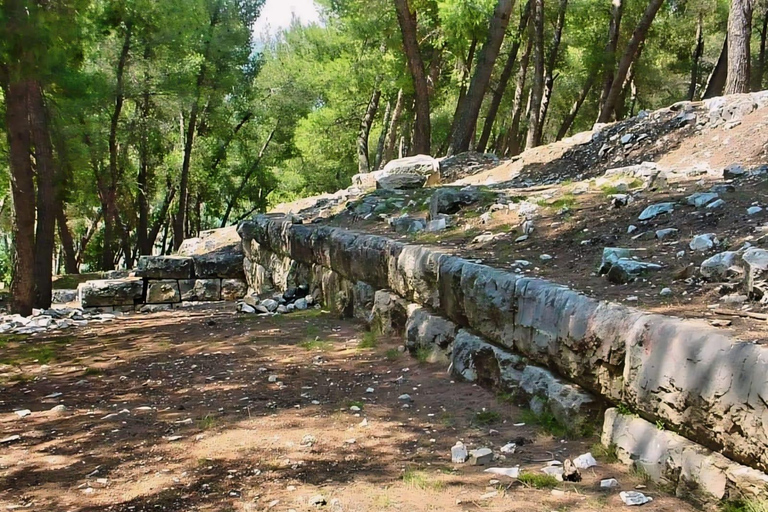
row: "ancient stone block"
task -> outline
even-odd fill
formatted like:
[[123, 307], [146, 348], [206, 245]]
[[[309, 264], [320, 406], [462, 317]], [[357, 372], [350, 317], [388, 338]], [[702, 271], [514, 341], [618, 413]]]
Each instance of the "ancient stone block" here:
[[136, 272], [136, 276], [152, 279], [188, 279], [192, 277], [193, 271], [193, 259], [189, 257], [179, 256], [140, 256]]
[[179, 285], [182, 301], [217, 301], [221, 300], [221, 279], [189, 279], [179, 281]]
[[222, 279], [221, 284], [221, 299], [227, 301], [234, 301], [242, 298], [247, 294], [248, 286], [247, 281], [240, 279]]
[[128, 279], [110, 280], [95, 280], [82, 283], [78, 286], [78, 296], [82, 307], [86, 308], [108, 306], [132, 306], [141, 300], [143, 291], [143, 283], [141, 279], [129, 278]]
[[168, 304], [181, 302], [181, 296], [178, 281], [174, 280], [150, 280], [147, 285], [146, 304]]

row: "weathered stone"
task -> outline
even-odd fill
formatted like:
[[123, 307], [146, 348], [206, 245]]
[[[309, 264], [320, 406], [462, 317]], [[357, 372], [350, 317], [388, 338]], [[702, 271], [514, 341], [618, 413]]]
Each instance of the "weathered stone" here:
[[455, 214], [463, 207], [475, 203], [480, 200], [480, 194], [475, 187], [467, 187], [462, 189], [447, 187], [445, 188], [438, 188], [431, 196], [429, 209], [430, 219], [435, 219], [439, 218], [440, 214]]
[[424, 187], [427, 181], [427, 177], [420, 174], [404, 174], [390, 174], [379, 178], [376, 183], [378, 189], [391, 190], [403, 190], [418, 189]]
[[674, 237], [678, 236], [679, 230], [675, 228], [666, 228], [668, 229], [656, 230], [656, 238], [660, 240], [664, 240], [666, 238]]
[[389, 223], [397, 234], [402, 234], [417, 233], [426, 229], [426, 221], [423, 219], [415, 218], [406, 215], [402, 216], [389, 218]]
[[185, 239], [176, 253], [180, 256], [190, 256], [201, 255], [213, 252], [232, 252], [241, 250], [241, 241], [237, 230], [237, 226], [231, 226], [226, 228], [204, 231], [196, 238]]
[[713, 280], [725, 280], [742, 271], [736, 264], [738, 253], [731, 251], [727, 251], [714, 255], [703, 262], [700, 268], [700, 272], [703, 277]]
[[458, 331], [458, 327], [454, 323], [439, 316], [433, 314], [424, 308], [416, 304], [410, 304], [407, 308], [407, 317], [405, 329], [406, 346], [412, 350], [435, 347], [442, 349], [447, 349], [452, 345]]
[[182, 301], [217, 301], [221, 300], [221, 279], [188, 279], [179, 281], [179, 285]]
[[616, 408], [606, 411], [601, 441], [606, 446], [615, 446], [620, 462], [637, 467], [650, 476], [653, 481], [673, 485], [678, 496], [700, 503], [713, 502], [724, 498], [729, 489], [735, 489], [746, 496], [759, 497], [768, 496], [768, 475], [736, 463], [699, 445], [636, 416], [621, 415]]
[[386, 336], [401, 335], [405, 329], [407, 314], [407, 305], [406, 301], [390, 291], [384, 290], [379, 290], [375, 292], [372, 313], [371, 328], [373, 332]]
[[129, 278], [130, 279], [110, 280], [95, 280], [82, 283], [78, 286], [78, 296], [82, 307], [86, 308], [108, 306], [132, 306], [141, 300], [143, 292], [143, 283], [141, 279]]
[[52, 290], [52, 303], [57, 304], [64, 304], [76, 301], [78, 300], [78, 291], [75, 289], [62, 289], [58, 290]]
[[493, 460], [493, 451], [488, 448], [480, 448], [473, 450], [469, 451], [469, 464], [475, 466], [485, 466], [490, 464]]
[[194, 256], [194, 276], [198, 278], [225, 278], [244, 279], [243, 261], [244, 257], [243, 252], [239, 250], [225, 250]]
[[388, 162], [382, 170], [384, 173], [395, 174], [418, 174], [428, 176], [439, 172], [440, 168], [440, 163], [429, 155], [416, 155], [414, 156], [397, 159]]
[[370, 324], [375, 294], [375, 290], [369, 284], [359, 281], [354, 284], [352, 291], [353, 297], [353, 317], [363, 320]]
[[221, 284], [221, 300], [228, 301], [234, 301], [243, 298], [247, 293], [248, 285], [246, 281], [241, 279], [222, 279]]
[[261, 302], [260, 306], [264, 308], [269, 312], [275, 312], [280, 304], [275, 300], [273, 299], [266, 299]]
[[453, 463], [462, 464], [466, 462], [469, 457], [468, 451], [463, 443], [459, 441], [452, 447], [451, 452], [451, 458]]
[[719, 241], [717, 237], [714, 233], [708, 233], [694, 236], [689, 245], [692, 250], [702, 252], [710, 250], [719, 244]]
[[141, 256], [139, 259], [136, 274], [139, 277], [151, 279], [190, 279], [193, 275], [194, 266], [192, 257], [176, 256]]
[[702, 207], [707, 205], [711, 203], [719, 198], [718, 194], [714, 192], [698, 192], [691, 195], [686, 198], [686, 204], [697, 207]]
[[652, 219], [660, 215], [665, 214], [672, 213], [674, 209], [674, 203], [668, 202], [660, 203], [648, 206], [640, 215], [638, 219], [642, 221]]
[[181, 302], [181, 296], [178, 282], [175, 280], [149, 280], [147, 288], [146, 304], [164, 304]]

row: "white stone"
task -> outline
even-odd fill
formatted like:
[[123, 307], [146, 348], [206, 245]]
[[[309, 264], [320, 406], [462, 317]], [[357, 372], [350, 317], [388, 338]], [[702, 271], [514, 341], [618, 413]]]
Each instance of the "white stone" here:
[[24, 410], [18, 410], [13, 412], [20, 418], [24, 418], [30, 415], [31, 415], [31, 410], [27, 409], [22, 409]]
[[763, 211], [763, 208], [762, 208], [758, 206], [753, 206], [747, 209], [748, 216], [749, 215], [754, 215]]
[[666, 202], [664, 203], [659, 203], [652, 205], [648, 206], [640, 215], [638, 219], [642, 221], [647, 220], [654, 218], [659, 215], [667, 213], [672, 213], [674, 210], [674, 203], [670, 202]]
[[720, 243], [719, 241], [714, 233], [706, 233], [708, 234], [697, 235], [692, 239], [689, 245], [690, 249], [695, 251], [702, 252], [710, 250]]

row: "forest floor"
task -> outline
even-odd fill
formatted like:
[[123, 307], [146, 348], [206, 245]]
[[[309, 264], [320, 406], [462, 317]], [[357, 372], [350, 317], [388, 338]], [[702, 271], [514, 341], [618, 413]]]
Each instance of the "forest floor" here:
[[[499, 397], [475, 385], [451, 381], [444, 365], [421, 363], [398, 350], [403, 340], [371, 338], [359, 323], [338, 320], [318, 310], [270, 318], [236, 315], [232, 305], [218, 305], [146, 315], [128, 315], [108, 324], [91, 325], [66, 336], [0, 337], [3, 352], [0, 370], [0, 504], [2, 510], [69, 511], [303, 511], [307, 510], [352, 511], [394, 510], [411, 511], [592, 511], [624, 508], [617, 491], [640, 487], [655, 500], [642, 509], [674, 512], [695, 510], [603, 454], [596, 467], [583, 471], [582, 483], [551, 482], [541, 472], [547, 461], [576, 457], [592, 449], [598, 437], [564, 438], [562, 425], [536, 423], [508, 397]], [[451, 464], [450, 449], [459, 439], [472, 448], [499, 448], [511, 441], [519, 444], [516, 452], [493, 466], [523, 468], [526, 482], [484, 473], [481, 467]], [[600, 491], [599, 480], [614, 477], [621, 483], [620, 489]], [[16, 411], [26, 409], [31, 413], [23, 418]], [[321, 495], [326, 505], [312, 504]], [[399, 398], [406, 392], [413, 402]]]

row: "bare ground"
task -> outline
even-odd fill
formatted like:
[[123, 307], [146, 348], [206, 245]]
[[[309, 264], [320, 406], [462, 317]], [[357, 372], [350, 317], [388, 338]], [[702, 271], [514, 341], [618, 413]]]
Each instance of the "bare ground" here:
[[[0, 508], [59, 511], [296, 511], [316, 509], [309, 499], [320, 494], [328, 501], [324, 509], [338, 511], [400, 510], [579, 511], [623, 509], [617, 491], [599, 491], [601, 478], [616, 477], [625, 491], [642, 484], [655, 501], [643, 508], [649, 511], [690, 511], [694, 509], [608, 459], [586, 472], [581, 483], [558, 483], [553, 490], [483, 473], [480, 467], [450, 464], [450, 448], [458, 439], [474, 447], [499, 447], [512, 440], [521, 444], [517, 452], [494, 466], [522, 466], [527, 473], [540, 475], [546, 460], [576, 456], [589, 450], [598, 438], [564, 439], [547, 434], [559, 427], [548, 424], [513, 426], [529, 418], [521, 408], [475, 385], [452, 381], [443, 364], [423, 364], [396, 349], [402, 340], [378, 339], [373, 348], [359, 348], [360, 341], [373, 342], [358, 323], [338, 320], [317, 311], [271, 318], [235, 316], [231, 306], [221, 305], [200, 309], [127, 316], [111, 324], [94, 325], [66, 336], [0, 338], [3, 347], [0, 371], [0, 439], [19, 434], [21, 440], [0, 445]], [[408, 409], [398, 397], [405, 392], [414, 398]], [[32, 414], [22, 419], [13, 411], [31, 408]], [[67, 407], [62, 414], [50, 410], [60, 403]]]

